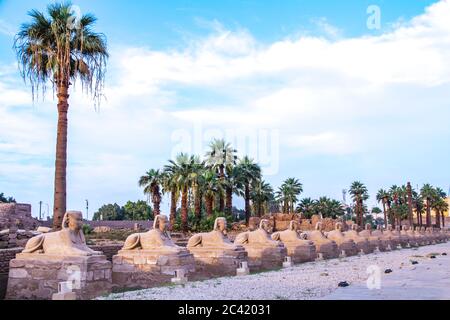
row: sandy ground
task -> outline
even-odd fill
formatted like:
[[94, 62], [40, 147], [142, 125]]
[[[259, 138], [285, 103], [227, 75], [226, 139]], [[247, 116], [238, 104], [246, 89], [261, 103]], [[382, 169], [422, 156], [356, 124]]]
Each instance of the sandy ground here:
[[[201, 300], [205, 299], [216, 300], [276, 300], [337, 299], [450, 299], [450, 258], [442, 253], [450, 253], [450, 243], [446, 243], [412, 249], [405, 249], [388, 252], [301, 264], [290, 268], [245, 276], [225, 277], [196, 282], [190, 282], [185, 285], [175, 285], [110, 295], [98, 299], [125, 300]], [[368, 290], [367, 281], [370, 276], [372, 287], [380, 285], [380, 289]], [[345, 288], [339, 288], [338, 284], [344, 281], [348, 282], [349, 286]], [[393, 273], [385, 274], [385, 269], [391, 269]], [[418, 261], [414, 266], [410, 261]], [[435, 260], [429, 257], [436, 254]]]

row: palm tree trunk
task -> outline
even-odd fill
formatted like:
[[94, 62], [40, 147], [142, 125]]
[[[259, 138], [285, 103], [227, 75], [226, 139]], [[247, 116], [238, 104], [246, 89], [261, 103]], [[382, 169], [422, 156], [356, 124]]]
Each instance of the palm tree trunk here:
[[442, 228], [445, 228], [445, 217], [444, 212], [441, 213], [442, 223]]
[[427, 227], [430, 227], [431, 225], [431, 210], [430, 201], [428, 198], [426, 201], [427, 208], [426, 209], [426, 221]]
[[174, 224], [175, 224], [176, 218], [176, 214], [177, 196], [176, 194], [177, 192], [175, 188], [173, 188], [171, 192], [171, 196], [170, 215], [170, 221], [171, 229]]
[[226, 190], [226, 199], [225, 212], [226, 214], [231, 215], [232, 213], [232, 198], [233, 190], [231, 187], [227, 187]]
[[[220, 212], [224, 212], [225, 203], [223, 194], [220, 191], [219, 196], [219, 210]], [[219, 168], [219, 179], [223, 181], [225, 177], [224, 171], [224, 167], [222, 164]]]
[[205, 199], [206, 204], [206, 208], [207, 216], [212, 216], [213, 212], [213, 196], [206, 196]]
[[246, 222], [248, 225], [251, 214], [250, 201], [250, 191], [248, 183], [247, 185], [246, 183], [245, 188], [244, 194], [245, 206]]
[[160, 209], [161, 195], [159, 190], [159, 186], [155, 186], [153, 189], [152, 196], [153, 208], [154, 212], [154, 216], [160, 215]]
[[182, 195], [181, 212], [181, 225], [183, 233], [188, 231], [188, 188], [189, 187], [185, 186], [182, 191]]
[[382, 201], [383, 206], [384, 218], [384, 224], [386, 228], [387, 225], [387, 218], [386, 207], [386, 203], [384, 199]]
[[67, 143], [68, 121], [67, 115], [69, 106], [68, 101], [69, 96], [68, 91], [68, 86], [64, 85], [58, 85], [58, 106], [57, 104], [58, 111], [57, 136], [56, 149], [55, 172], [54, 188], [53, 229], [57, 230], [61, 229], [62, 222], [66, 209], [66, 180], [67, 158]]
[[195, 190], [194, 209], [197, 222], [198, 224], [201, 220], [201, 202], [202, 196], [200, 188], [197, 186], [196, 185]]
[[[395, 224], [395, 223], [391, 208], [390, 202], [388, 201], [386, 201], [387, 210], [389, 218], [389, 222], [394, 228]], [[386, 226], [387, 228], [387, 225]]]
[[440, 228], [441, 224], [440, 221], [440, 217], [441, 215], [439, 210], [435, 209], [435, 223], [437, 228]]

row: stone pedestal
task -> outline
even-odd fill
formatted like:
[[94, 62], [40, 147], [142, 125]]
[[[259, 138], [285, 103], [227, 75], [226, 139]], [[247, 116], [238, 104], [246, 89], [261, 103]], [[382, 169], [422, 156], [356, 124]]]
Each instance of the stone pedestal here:
[[241, 262], [247, 262], [247, 253], [243, 247], [238, 246], [234, 249], [230, 249], [221, 247], [202, 247], [197, 247], [188, 248], [190, 252], [194, 255], [197, 272], [204, 275], [219, 276], [232, 276], [236, 275], [236, 271], [239, 267]]
[[317, 254], [315, 245], [301, 244], [300, 245], [295, 242], [284, 242], [284, 244], [287, 250], [287, 255], [291, 257], [294, 264], [315, 261], [317, 257]]
[[274, 247], [270, 246], [266, 246], [258, 244], [250, 244], [248, 245], [244, 245], [246, 251], [248, 255], [248, 265], [251, 271], [269, 270], [278, 268], [282, 267], [284, 259], [287, 255], [287, 249], [282, 245]]
[[67, 256], [40, 254], [29, 254], [19, 253], [14, 260], [10, 260], [10, 266], [6, 299], [15, 300], [27, 299], [28, 300], [52, 300], [53, 294], [58, 293], [58, 283], [65, 281], [72, 281], [72, 287], [77, 299], [85, 300], [94, 298], [111, 292], [112, 279], [111, 264], [104, 255], [94, 256]]
[[321, 258], [324, 259], [334, 259], [339, 257], [340, 252], [339, 252], [337, 244], [333, 242], [321, 242], [313, 241], [315, 244], [317, 254], [321, 254]]
[[114, 286], [129, 288], [147, 288], [156, 286], [165, 283], [170, 283], [177, 270], [184, 270], [185, 274], [195, 271], [195, 263], [193, 255], [186, 250], [180, 252], [168, 253], [167, 251], [153, 250], [121, 250], [113, 258], [113, 273], [112, 277]]

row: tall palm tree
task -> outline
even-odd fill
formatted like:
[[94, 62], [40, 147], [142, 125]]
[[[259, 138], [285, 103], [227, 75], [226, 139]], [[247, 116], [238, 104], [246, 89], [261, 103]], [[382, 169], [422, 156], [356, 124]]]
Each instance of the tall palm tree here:
[[[446, 199], [440, 198], [433, 204], [433, 209], [434, 209], [436, 213], [437, 227], [440, 228], [441, 228], [441, 220], [443, 229], [445, 226], [445, 211], [446, 213], [449, 209], [449, 205]], [[439, 220], [438, 220], [437, 216], [440, 216]]]
[[368, 191], [365, 185], [358, 181], [354, 181], [356, 182], [353, 182], [349, 190], [349, 194], [350, 193], [355, 204], [356, 218], [357, 223], [361, 228], [364, 224], [363, 218], [364, 214], [364, 201], [365, 201], [369, 198]]
[[407, 182], [407, 194], [408, 212], [408, 218], [410, 226], [414, 225], [413, 224], [413, 191], [410, 182]]
[[54, 3], [47, 7], [47, 16], [42, 12], [33, 9], [28, 14], [31, 18], [31, 22], [23, 24], [15, 38], [14, 46], [18, 60], [22, 77], [31, 84], [33, 100], [41, 88], [44, 95], [46, 86], [51, 83], [58, 99], [58, 115], [55, 168], [53, 222], [54, 229], [60, 229], [66, 209], [66, 186], [68, 111], [69, 107], [68, 101], [70, 85], [78, 81], [96, 98], [100, 98], [103, 86], [108, 55], [105, 35], [93, 32], [92, 28], [96, 20], [92, 14], [86, 14], [77, 20], [70, 3], [60, 4]]
[[427, 227], [431, 227], [431, 210], [432, 202], [436, 197], [436, 190], [429, 184], [425, 184], [420, 191], [422, 198], [425, 199], [426, 203], [426, 223]]
[[255, 207], [255, 212], [258, 217], [262, 217], [265, 212], [265, 208], [267, 207], [267, 203], [274, 197], [273, 190], [272, 186], [263, 180], [257, 180], [253, 185], [250, 193], [250, 197]]
[[188, 195], [190, 187], [192, 186], [197, 177], [197, 173], [194, 169], [195, 165], [198, 161], [197, 157], [193, 156], [189, 156], [183, 153], [180, 153], [175, 160], [169, 160], [169, 165], [165, 165], [165, 171], [172, 175], [178, 189], [181, 190], [181, 227], [184, 232], [188, 232]]
[[277, 195], [279, 200], [282, 204], [283, 209], [283, 213], [293, 213], [295, 204], [298, 200], [298, 196], [303, 192], [303, 187], [299, 180], [295, 178], [289, 178], [285, 180], [278, 190]]
[[204, 164], [199, 157], [193, 157], [192, 159], [191, 166], [193, 174], [192, 185], [194, 196], [194, 213], [198, 224], [200, 222], [202, 214], [202, 206], [203, 190], [202, 185], [203, 181], [202, 176], [203, 178], [203, 173], [205, 169]]
[[[238, 158], [236, 154], [237, 150], [233, 149], [230, 143], [228, 143], [223, 139], [214, 139], [209, 146], [210, 150], [206, 154], [206, 165], [218, 171], [218, 175], [220, 180], [224, 181], [226, 177], [225, 172], [227, 168], [229, 169], [235, 165]], [[223, 195], [219, 195], [219, 211], [223, 212], [225, 208], [225, 204]], [[232, 196], [232, 189], [226, 189], [227, 194]], [[231, 204], [227, 202], [227, 211], [231, 211]]]
[[163, 183], [163, 174], [158, 170], [151, 169], [144, 175], [140, 177], [139, 182], [139, 186], [144, 188], [144, 194], [150, 195], [152, 199], [154, 216], [160, 215], [161, 191], [160, 187]]
[[316, 201], [311, 199], [312, 198], [305, 198], [301, 200], [296, 209], [297, 212], [301, 213], [302, 217], [310, 219], [315, 212], [315, 205]]
[[212, 170], [205, 170], [202, 175], [202, 183], [203, 195], [205, 199], [205, 204], [207, 216], [212, 216], [213, 214], [214, 200], [216, 196], [222, 192], [223, 187], [220, 181], [217, 176], [216, 172]]
[[170, 213], [169, 217], [170, 221], [170, 228], [172, 228], [176, 220], [177, 208], [177, 204], [179, 199], [180, 193], [175, 178], [176, 178], [172, 170], [168, 170], [165, 167], [162, 174], [163, 175], [162, 182], [162, 190], [163, 194], [170, 194]]
[[244, 156], [237, 165], [237, 176], [239, 177], [237, 193], [244, 197], [245, 204], [245, 208], [246, 222], [248, 223], [251, 215], [250, 196], [251, 189], [251, 185], [256, 181], [261, 180], [261, 170], [260, 166], [247, 156]]
[[387, 203], [390, 197], [389, 192], [383, 189], [380, 189], [377, 193], [376, 197], [377, 201], [382, 203], [383, 207], [384, 218], [384, 222], [385, 228], [388, 224], [387, 219]]

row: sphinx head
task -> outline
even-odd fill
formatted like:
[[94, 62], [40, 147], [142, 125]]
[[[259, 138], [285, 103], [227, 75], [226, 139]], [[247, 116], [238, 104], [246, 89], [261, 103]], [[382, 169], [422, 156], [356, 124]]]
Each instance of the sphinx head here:
[[382, 230], [382, 226], [381, 225], [377, 225], [377, 230]]
[[392, 231], [393, 229], [392, 225], [390, 224], [388, 224], [387, 229], [387, 230]]
[[297, 231], [298, 227], [298, 222], [293, 220], [293, 221], [290, 222], [288, 230], [293, 231]]
[[396, 226], [395, 229], [396, 231], [400, 231], [400, 226]]
[[317, 222], [315, 228], [315, 230], [320, 231], [322, 230], [322, 223], [321, 222]]
[[62, 228], [64, 229], [68, 229], [74, 232], [80, 232], [83, 226], [83, 220], [82, 213], [78, 211], [70, 211], [66, 212], [63, 219]]
[[[366, 223], [365, 228], [365, 230], [372, 230], [372, 225], [368, 223]], [[378, 225], [377, 228], [378, 230]]]
[[270, 225], [269, 220], [265, 219], [262, 219], [260, 222], [259, 227], [260, 229], [264, 229], [264, 230], [268, 231]]
[[222, 217], [217, 217], [214, 224], [214, 229], [215, 231], [219, 231], [223, 233], [225, 233], [227, 228], [227, 225], [226, 218]]
[[407, 231], [409, 230], [409, 227], [407, 225], [403, 225], [402, 228], [402, 230]]
[[335, 229], [339, 231], [342, 231], [342, 226], [343, 228], [342, 223], [343, 222], [337, 222], [335, 226]]
[[155, 218], [153, 226], [154, 229], [158, 229], [162, 232], [164, 232], [167, 230], [168, 226], [168, 218], [164, 215], [157, 215]]
[[357, 231], [358, 229], [358, 225], [356, 224], [352, 224], [351, 227], [352, 232], [353, 231]]

